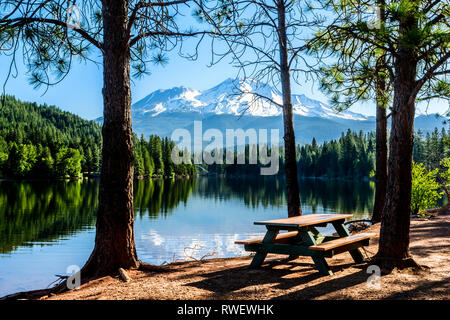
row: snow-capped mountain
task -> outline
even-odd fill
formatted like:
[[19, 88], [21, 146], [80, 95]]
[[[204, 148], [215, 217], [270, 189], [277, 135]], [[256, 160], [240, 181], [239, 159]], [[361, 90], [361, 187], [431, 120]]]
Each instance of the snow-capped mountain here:
[[[155, 91], [132, 105], [133, 131], [139, 135], [143, 134], [147, 137], [152, 134], [171, 137], [175, 129], [183, 128], [193, 133], [194, 121], [202, 121], [202, 127], [204, 131], [211, 128], [219, 129], [224, 134], [226, 129], [279, 129], [281, 140], [283, 135], [283, 124], [282, 109], [276, 104], [282, 101], [280, 93], [274, 87], [251, 80], [243, 81], [228, 79], [213, 88], [201, 91], [182, 86], [169, 89], [163, 89]], [[356, 132], [361, 130], [364, 132], [375, 131], [375, 118], [348, 111], [338, 113], [324, 103], [310, 98], [304, 95], [292, 94], [295, 134], [297, 143], [310, 143], [313, 137], [319, 143], [339, 138], [341, 134], [349, 129]], [[448, 127], [444, 123], [446, 119], [432, 115], [420, 115], [415, 118], [414, 130], [431, 131], [436, 127]], [[255, 95], [268, 97], [273, 103], [263, 99], [255, 100]], [[96, 120], [102, 122], [101, 118]]]
[[[252, 80], [240, 80], [231, 78], [210, 89], [204, 91], [200, 91], [182, 86], [164, 90], [156, 90], [132, 106], [133, 111], [136, 116], [146, 115], [155, 117], [165, 112], [169, 113], [180, 112], [196, 112], [203, 115], [214, 114], [219, 115], [223, 114], [241, 116], [269, 117], [282, 115], [282, 110], [277, 104], [282, 104], [282, 96], [278, 91], [269, 85]], [[310, 117], [319, 117], [329, 119], [368, 120], [364, 115], [348, 111], [338, 113], [327, 105], [319, 101], [311, 99], [304, 95], [297, 95], [292, 95], [293, 111], [295, 115]]]

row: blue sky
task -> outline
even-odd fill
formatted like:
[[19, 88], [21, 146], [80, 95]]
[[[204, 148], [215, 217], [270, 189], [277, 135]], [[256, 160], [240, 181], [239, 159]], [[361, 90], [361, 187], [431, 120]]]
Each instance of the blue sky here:
[[[103, 104], [101, 91], [102, 87], [102, 67], [91, 62], [74, 63], [68, 76], [59, 84], [49, 88], [46, 92], [44, 88], [35, 89], [29, 83], [26, 69], [22, 63], [22, 59], [19, 55], [17, 59], [18, 74], [17, 78], [10, 78], [6, 85], [6, 93], [11, 94], [22, 100], [55, 105], [62, 109], [77, 114], [86, 119], [94, 119], [102, 115]], [[165, 89], [183, 85], [198, 90], [208, 89], [231, 77], [235, 77], [238, 70], [231, 65], [229, 59], [208, 68], [211, 58], [211, 51], [206, 40], [200, 48], [198, 59], [193, 61], [180, 57], [175, 50], [168, 55], [169, 61], [165, 66], [150, 66], [152, 74], [139, 79], [132, 79], [132, 102], [136, 102], [157, 89]], [[328, 98], [319, 91], [317, 83], [309, 82], [301, 75], [300, 80], [301, 85], [292, 82], [292, 92], [296, 94], [304, 94], [309, 97], [326, 103]], [[443, 101], [433, 101], [429, 104], [428, 111], [426, 103], [418, 106], [420, 112], [434, 113], [438, 112], [442, 114], [448, 109], [448, 103]], [[355, 105], [349, 110], [367, 115], [375, 115], [375, 107], [372, 101]], [[4, 83], [11, 58], [0, 54], [0, 85]], [[98, 51], [93, 50], [90, 57], [98, 62], [102, 61]], [[193, 48], [193, 43], [187, 42], [187, 48]], [[192, 17], [185, 17], [183, 22], [192, 20]]]
[[[18, 77], [9, 79], [6, 85], [6, 93], [14, 95], [22, 100], [56, 105], [62, 109], [75, 113], [87, 119], [92, 119], [102, 115], [102, 68], [91, 62], [74, 64], [68, 76], [60, 84], [50, 87], [45, 93], [45, 88], [35, 89], [29, 84], [26, 69], [22, 64], [18, 63]], [[199, 90], [209, 89], [226, 79], [237, 75], [237, 70], [230, 65], [228, 61], [224, 61], [209, 68], [210, 54], [205, 47], [196, 61], [191, 61], [178, 56], [176, 52], [170, 53], [168, 65], [163, 66], [157, 65], [151, 66], [152, 74], [141, 79], [133, 79], [132, 88], [132, 101], [136, 102], [155, 90], [169, 88], [182, 85]], [[317, 90], [313, 90], [314, 86], [308, 83], [301, 86], [294, 84], [293, 93], [303, 93], [312, 98], [321, 100], [325, 102], [327, 98]], [[8, 58], [0, 55], [0, 80], [3, 85], [9, 65]]]

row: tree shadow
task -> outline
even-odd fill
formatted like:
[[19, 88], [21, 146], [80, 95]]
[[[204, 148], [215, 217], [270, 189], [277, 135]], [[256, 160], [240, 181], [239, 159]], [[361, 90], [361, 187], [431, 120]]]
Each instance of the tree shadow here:
[[[438, 291], [441, 291], [443, 295], [447, 294], [450, 290], [450, 278], [445, 278], [447, 279], [436, 281], [430, 282], [425, 281], [421, 282], [418, 286], [412, 289], [393, 293], [384, 299], [388, 300], [411, 299], [425, 299], [423, 298], [427, 293], [431, 296], [436, 297], [436, 294], [439, 294]], [[448, 299], [445, 296], [444, 299]]]
[[439, 245], [435, 245], [431, 247], [429, 245], [417, 246], [411, 247], [411, 251], [413, 256], [418, 256], [422, 258], [426, 258], [433, 255], [439, 255], [440, 252], [450, 252], [450, 245], [446, 245], [440, 244]]
[[[440, 215], [429, 220], [415, 225], [411, 228], [410, 233], [411, 236], [419, 236], [417, 237], [429, 236], [430, 238], [439, 237], [447, 237], [450, 231], [450, 223], [446, 221], [444, 217], [450, 215], [446, 213], [441, 215]], [[436, 220], [442, 220], [438, 222]]]
[[[295, 287], [305, 285], [313, 281], [323, 277], [325, 281], [318, 286], [317, 289], [312, 288], [315, 293], [311, 294], [311, 287], [304, 288], [294, 293], [283, 296], [275, 299], [307, 299], [326, 294], [330, 292], [355, 285], [366, 281], [369, 274], [362, 272], [358, 272], [345, 277], [337, 278], [334, 276], [323, 276], [319, 274], [313, 262], [309, 263], [300, 261], [272, 260], [263, 264], [261, 268], [253, 269], [248, 266], [243, 266], [207, 273], [201, 275], [204, 279], [186, 285], [209, 291], [213, 299], [222, 299], [230, 295], [237, 296], [253, 290], [251, 287], [271, 284], [270, 289], [288, 290]], [[354, 262], [330, 266], [330, 268], [334, 273], [346, 268], [352, 267], [365, 268], [366, 264], [356, 266]], [[242, 291], [238, 293], [235, 291]]]
[[[450, 234], [450, 223], [440, 218], [449, 214], [444, 214], [441, 216], [435, 217], [428, 221], [425, 221], [419, 224], [414, 225], [411, 229], [410, 233], [410, 237], [412, 241], [419, 240], [419, 243], [411, 245], [411, 252], [415, 255], [419, 256], [424, 257], [430, 256], [434, 254], [438, 254], [443, 251], [448, 251], [450, 247], [448, 241], [442, 241], [442, 239], [448, 239], [448, 235]], [[436, 223], [437, 218], [438, 219], [442, 220]], [[423, 239], [428, 239], [425, 243]]]
[[287, 300], [308, 299], [312, 299], [338, 291], [355, 286], [362, 283], [366, 282], [369, 276], [364, 270], [359, 271], [342, 277], [337, 278], [330, 278], [330, 280], [306, 287], [296, 291], [274, 298], [274, 300]]

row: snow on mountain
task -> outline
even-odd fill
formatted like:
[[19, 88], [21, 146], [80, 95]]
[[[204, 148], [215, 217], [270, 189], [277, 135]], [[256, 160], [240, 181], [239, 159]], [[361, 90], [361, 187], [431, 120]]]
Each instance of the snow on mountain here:
[[[282, 104], [282, 98], [280, 93], [274, 88], [266, 84], [249, 79], [244, 81], [230, 78], [210, 89], [202, 91], [198, 91], [193, 89], [182, 86], [164, 90], [158, 90], [153, 92], [133, 105], [132, 109], [135, 116], [143, 115], [155, 117], [163, 113], [184, 112], [196, 112], [203, 115], [216, 114], [241, 115], [263, 117], [277, 116], [282, 114], [282, 109], [274, 103]], [[293, 114], [308, 117], [318, 117], [332, 119], [366, 120], [369, 118], [364, 115], [348, 111], [337, 112], [327, 105], [319, 101], [311, 99], [302, 94], [300, 95], [292, 94]], [[258, 97], [267, 97], [276, 103], [271, 102], [267, 99]]]
[[197, 91], [183, 86], [165, 90], [161, 89], [153, 92], [141, 100], [135, 103], [132, 107], [134, 112], [144, 114], [148, 113], [153, 116], [156, 116], [161, 113], [166, 111], [170, 112], [177, 111], [195, 111], [200, 112], [199, 108], [202, 107], [202, 103], [195, 98], [201, 93]]
[[[153, 134], [169, 138], [176, 129], [184, 128], [194, 135], [194, 121], [202, 121], [203, 131], [212, 128], [224, 131], [228, 129], [267, 129], [278, 129], [282, 136], [284, 128], [281, 109], [277, 104], [281, 104], [282, 99], [280, 93], [271, 86], [252, 80], [240, 81], [232, 79], [228, 79], [214, 87], [203, 91], [196, 90], [182, 86], [169, 89], [155, 91], [139, 101], [132, 105], [133, 131], [137, 134], [147, 136]], [[312, 99], [302, 94], [292, 94], [294, 127], [297, 143], [310, 143], [314, 137], [318, 143], [339, 138], [341, 134], [349, 129], [356, 131], [369, 132], [374, 131], [376, 126], [375, 117], [363, 115], [349, 111], [345, 111], [338, 113], [329, 106], [317, 100]], [[415, 118], [414, 128], [423, 132], [429, 132], [437, 128], [448, 127], [448, 119], [431, 115], [420, 115]], [[275, 103], [264, 100], [255, 101], [253, 93], [267, 97]], [[102, 117], [95, 120], [102, 123]]]

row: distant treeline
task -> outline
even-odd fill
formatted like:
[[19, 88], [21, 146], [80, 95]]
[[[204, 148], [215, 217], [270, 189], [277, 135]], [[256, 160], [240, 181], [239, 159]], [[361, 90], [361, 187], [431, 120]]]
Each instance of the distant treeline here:
[[[357, 134], [348, 130], [346, 134], [342, 134], [339, 140], [324, 143], [320, 146], [313, 140], [311, 144], [300, 147], [298, 158], [298, 166], [300, 175], [318, 177], [322, 176], [333, 177], [353, 177], [357, 178], [374, 176], [375, 167], [375, 132], [364, 134], [360, 132]], [[413, 157], [414, 162], [424, 163], [428, 169], [433, 169], [438, 167], [441, 160], [450, 156], [450, 139], [449, 141], [450, 129], [447, 133], [443, 127], [440, 132], [436, 127], [433, 132], [425, 135], [419, 130], [415, 135]]]
[[192, 161], [187, 164], [182, 163], [176, 165], [172, 162], [171, 157], [172, 151], [175, 146], [175, 143], [167, 138], [161, 138], [155, 135], [151, 135], [148, 141], [142, 135], [139, 140], [135, 134], [134, 139], [134, 170], [136, 178], [137, 177], [166, 176], [190, 176], [196, 174], [196, 168]]
[[298, 156], [297, 163], [300, 175], [306, 177], [319, 177], [324, 176], [334, 178], [336, 177], [357, 178], [369, 177], [375, 169], [375, 135], [373, 132], [365, 134], [361, 131], [359, 133], [355, 133], [348, 130], [346, 134], [342, 134], [338, 140], [334, 140], [318, 145], [314, 138], [311, 144], [301, 146], [298, 150]]
[[[6, 96], [5, 103], [0, 109], [0, 176], [22, 178], [79, 177], [84, 173], [88, 174], [99, 173], [101, 166], [101, 125], [93, 121], [87, 121], [78, 116], [61, 110], [56, 107], [20, 101], [12, 96]], [[303, 177], [353, 178], [357, 179], [373, 176], [375, 169], [375, 133], [356, 133], [349, 130], [339, 138], [319, 145], [314, 138], [310, 144], [297, 147], [297, 162], [299, 175]], [[175, 145], [173, 141], [153, 135], [146, 140], [143, 135], [139, 138], [134, 134], [135, 177], [170, 176], [179, 175], [183, 176], [192, 175], [197, 172], [197, 166], [191, 163], [175, 165], [171, 160], [171, 154]], [[450, 131], [436, 129], [431, 133], [416, 132], [413, 154], [414, 161], [422, 163], [429, 169], [437, 168], [442, 159], [450, 156], [449, 137]], [[246, 146], [245, 164], [224, 164], [202, 165], [208, 172], [229, 175], [260, 175], [261, 164], [249, 164], [249, 153], [250, 147]], [[284, 174], [284, 149], [280, 146], [279, 168], [278, 175]]]
[[[372, 132], [364, 134], [361, 130], [358, 134], [349, 130], [344, 134], [343, 132], [339, 139], [325, 142], [319, 146], [314, 138], [311, 143], [297, 147], [297, 163], [299, 176], [306, 177], [346, 178], [357, 179], [373, 177], [375, 170], [375, 133]], [[441, 160], [450, 156], [450, 128], [448, 132], [442, 128], [440, 132], [437, 128], [431, 133], [424, 134], [420, 131], [416, 132], [413, 156], [413, 160], [416, 162], [424, 163], [427, 169], [433, 169], [438, 167]], [[253, 149], [246, 145], [246, 164], [223, 164], [219, 165], [215, 164], [208, 166], [208, 171], [228, 175], [250, 175], [259, 174], [260, 164], [255, 165], [248, 164], [248, 151]], [[278, 175], [284, 174], [283, 170], [284, 166], [284, 152], [283, 147], [280, 147], [280, 159], [279, 157], [280, 168]]]
[[[0, 176], [20, 178], [79, 177], [84, 173], [99, 173], [101, 165], [101, 125], [93, 121], [87, 121], [78, 116], [61, 110], [56, 107], [20, 101], [12, 96], [6, 96], [4, 105], [0, 109]], [[134, 135], [135, 157], [135, 173], [136, 177], [162, 175], [188, 175], [195, 173], [195, 166], [190, 164], [174, 165], [170, 160], [170, 155], [175, 143], [152, 135], [148, 141], [143, 138], [139, 139]]]

